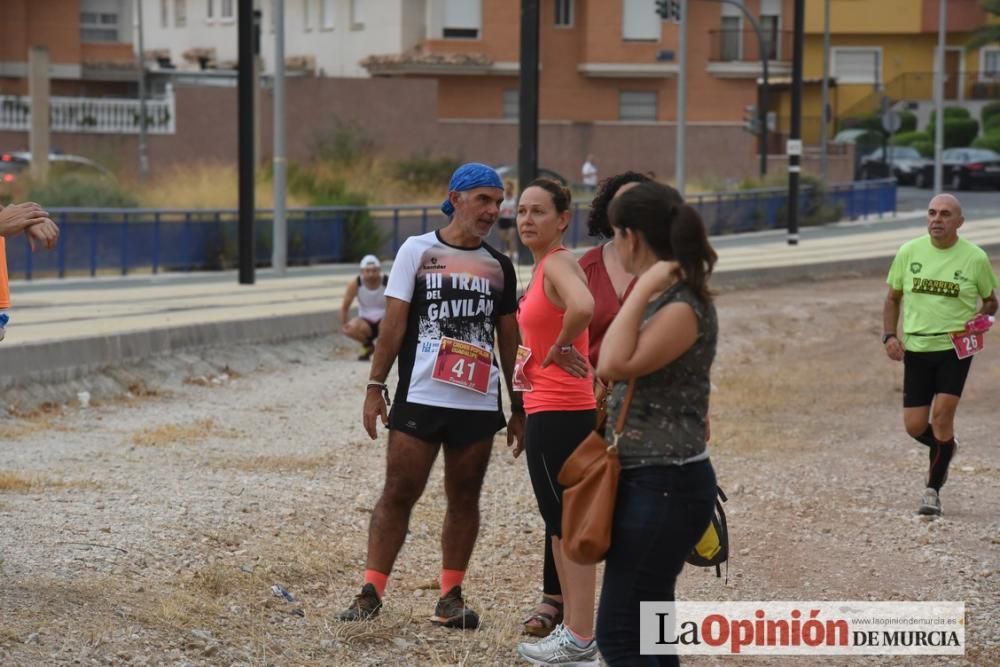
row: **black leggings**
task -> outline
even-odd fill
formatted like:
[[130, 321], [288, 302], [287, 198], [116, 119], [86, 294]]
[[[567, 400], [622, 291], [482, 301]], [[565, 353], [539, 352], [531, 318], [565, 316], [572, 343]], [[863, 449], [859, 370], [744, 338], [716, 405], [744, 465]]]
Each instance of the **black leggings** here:
[[527, 416], [525, 431], [525, 449], [529, 473], [536, 499], [548, 534], [561, 537], [562, 487], [558, 482], [558, 475], [565, 461], [581, 442], [593, 431], [596, 418], [596, 410], [560, 411], [534, 413]]

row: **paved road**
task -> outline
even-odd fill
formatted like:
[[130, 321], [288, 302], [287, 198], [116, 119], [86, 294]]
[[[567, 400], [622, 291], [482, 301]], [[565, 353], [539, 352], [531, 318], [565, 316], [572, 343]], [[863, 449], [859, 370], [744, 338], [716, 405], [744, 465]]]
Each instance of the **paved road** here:
[[[992, 216], [1000, 214], [1000, 192], [993, 190], [974, 190], [955, 193], [963, 204], [963, 210], [967, 217]], [[900, 212], [917, 211], [925, 209], [933, 193], [931, 190], [912, 187], [899, 187], [897, 191], [897, 207]]]

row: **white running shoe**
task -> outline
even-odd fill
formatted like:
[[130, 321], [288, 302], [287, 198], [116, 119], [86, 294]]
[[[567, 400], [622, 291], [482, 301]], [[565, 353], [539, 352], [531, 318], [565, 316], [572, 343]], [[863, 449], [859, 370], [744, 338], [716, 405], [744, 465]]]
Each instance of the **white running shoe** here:
[[927, 487], [925, 491], [918, 511], [919, 515], [936, 516], [941, 516], [941, 503], [938, 492], [935, 489]]
[[519, 644], [517, 650], [520, 656], [533, 665], [546, 666], [557, 665], [563, 667], [599, 667], [599, 654], [596, 642], [592, 640], [586, 647], [580, 647], [573, 638], [568, 629], [560, 623], [550, 635], [536, 643], [523, 642]]

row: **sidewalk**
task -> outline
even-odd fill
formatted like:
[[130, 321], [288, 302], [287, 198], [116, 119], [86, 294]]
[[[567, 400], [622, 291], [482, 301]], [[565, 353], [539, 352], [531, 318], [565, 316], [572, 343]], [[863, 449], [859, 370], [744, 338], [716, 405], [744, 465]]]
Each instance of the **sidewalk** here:
[[[256, 285], [238, 286], [235, 272], [71, 279], [11, 283], [14, 306], [7, 338], [0, 345], [0, 390], [35, 380], [64, 381], [107, 366], [192, 347], [272, 342], [324, 334], [337, 329], [339, 308], [346, 285], [356, 274], [355, 266], [339, 265], [292, 269], [281, 279], [268, 270], [258, 271]], [[720, 257], [712, 284], [720, 290], [840, 276], [884, 273], [897, 248], [926, 229], [923, 215], [802, 229], [799, 246], [788, 246], [783, 231], [763, 232], [712, 238]], [[961, 236], [989, 250], [1000, 251], [1000, 217], [965, 222]], [[530, 278], [530, 266], [519, 267], [519, 284], [522, 289]]]

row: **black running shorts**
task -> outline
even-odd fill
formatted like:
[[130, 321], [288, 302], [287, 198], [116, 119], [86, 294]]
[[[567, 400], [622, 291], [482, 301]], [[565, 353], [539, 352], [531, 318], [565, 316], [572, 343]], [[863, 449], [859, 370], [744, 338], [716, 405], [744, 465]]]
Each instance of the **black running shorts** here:
[[960, 360], [953, 349], [929, 352], [917, 352], [905, 351], [904, 359], [903, 404], [904, 408], [929, 406], [935, 394], [941, 393], [961, 396], [972, 361], [972, 356]]
[[488, 411], [464, 410], [431, 406], [403, 401], [397, 399], [391, 407], [389, 417], [389, 428], [433, 444], [442, 443], [447, 446], [460, 447], [487, 440], [491, 440], [498, 431], [506, 427], [504, 416], [500, 410]]

